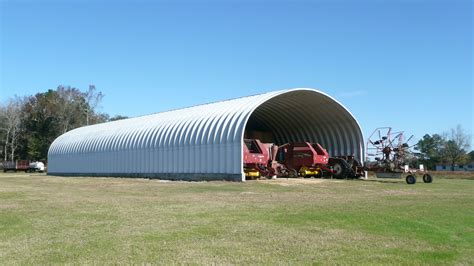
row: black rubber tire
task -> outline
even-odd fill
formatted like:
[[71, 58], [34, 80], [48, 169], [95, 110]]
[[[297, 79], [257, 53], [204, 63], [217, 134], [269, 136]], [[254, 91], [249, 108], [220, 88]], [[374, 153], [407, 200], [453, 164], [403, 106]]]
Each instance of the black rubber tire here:
[[334, 169], [332, 170], [336, 170], [336, 173], [333, 173], [332, 176], [333, 177], [337, 179], [341, 179], [348, 178], [351, 172], [351, 167], [347, 161], [341, 158], [335, 158], [331, 157], [330, 159], [329, 157], [329, 165]]
[[288, 171], [288, 175], [291, 177], [298, 177], [298, 171], [295, 170], [297, 169], [290, 169], [290, 171]]
[[412, 185], [410, 184], [415, 184], [416, 182], [416, 178], [412, 175], [408, 175], [406, 178], [406, 183]]
[[295, 178], [299, 177], [298, 175], [298, 171], [294, 169], [289, 169], [288, 174], [289, 177], [291, 178]]
[[351, 178], [356, 179], [358, 179], [362, 177], [363, 176], [363, 172], [357, 172], [357, 168], [360, 167], [362, 167], [362, 165], [358, 160], [354, 158], [352, 161], [350, 172], [351, 176]]
[[433, 179], [431, 175], [429, 174], [424, 174], [423, 177], [423, 182], [426, 183], [432, 183]]
[[333, 173], [333, 177], [339, 179], [341, 179], [345, 177], [345, 173], [344, 168], [342, 164], [343, 163], [337, 162], [335, 163], [334, 163], [332, 167], [335, 172]]

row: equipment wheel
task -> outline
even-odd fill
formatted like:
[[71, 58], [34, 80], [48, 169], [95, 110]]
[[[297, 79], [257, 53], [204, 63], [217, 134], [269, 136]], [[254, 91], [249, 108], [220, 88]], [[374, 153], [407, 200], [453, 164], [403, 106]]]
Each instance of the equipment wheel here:
[[298, 177], [298, 171], [294, 169], [289, 169], [288, 174], [288, 175], [290, 178], [294, 178]]
[[424, 183], [432, 183], [433, 179], [431, 175], [429, 174], [425, 174], [424, 173], [423, 178]]
[[342, 164], [338, 162], [339, 163], [335, 163], [333, 166], [334, 173], [333, 174], [335, 178], [342, 178], [343, 168]]
[[416, 182], [416, 178], [412, 175], [408, 175], [406, 178], [406, 183], [409, 184], [415, 184]]
[[348, 167], [342, 162], [338, 161], [332, 165], [334, 171], [333, 176], [334, 177], [338, 179], [342, 179], [347, 177], [348, 169], [349, 171]]
[[339, 179], [347, 178], [349, 175], [351, 171], [351, 167], [347, 162], [347, 161], [341, 158], [329, 158], [329, 166], [331, 166], [334, 172], [332, 175], [334, 178]]

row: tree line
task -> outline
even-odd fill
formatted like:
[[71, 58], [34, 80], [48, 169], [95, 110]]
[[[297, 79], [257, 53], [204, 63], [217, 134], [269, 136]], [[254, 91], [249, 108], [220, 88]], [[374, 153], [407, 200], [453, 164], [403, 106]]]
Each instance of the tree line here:
[[55, 89], [29, 96], [20, 97], [16, 96], [5, 103], [0, 103], [0, 160], [14, 160], [21, 159], [46, 161], [49, 147], [55, 138], [68, 131], [82, 126], [89, 125], [126, 118], [125, 116], [117, 116], [111, 117], [107, 114], [99, 112], [98, 108], [104, 96], [102, 92], [98, 91], [93, 84], [86, 91], [82, 91], [77, 88], [66, 86], [59, 86]]
[[[59, 86], [55, 89], [29, 96], [13, 98], [4, 104], [0, 104], [0, 160], [12, 160], [21, 159], [46, 161], [49, 147], [55, 138], [68, 131], [78, 127], [127, 118], [119, 115], [112, 117], [105, 113], [98, 112], [98, 108], [104, 96], [102, 92], [98, 91], [93, 84], [85, 91], [69, 86]], [[412, 160], [413, 165], [422, 163], [429, 169], [435, 169], [436, 164], [449, 164], [453, 170], [455, 165], [464, 164], [474, 160], [474, 151], [469, 152], [470, 137], [459, 125], [449, 133], [435, 134], [431, 135], [427, 134], [415, 145], [416, 152]]]
[[415, 148], [420, 152], [415, 154], [416, 163], [422, 163], [429, 169], [435, 169], [437, 164], [446, 164], [451, 168], [447, 170], [454, 170], [455, 165], [462, 165], [467, 163], [474, 162], [474, 151], [469, 152], [471, 137], [469, 134], [465, 133], [461, 125], [459, 125], [448, 133], [435, 134], [431, 135], [427, 134], [423, 136], [423, 138], [419, 140]]

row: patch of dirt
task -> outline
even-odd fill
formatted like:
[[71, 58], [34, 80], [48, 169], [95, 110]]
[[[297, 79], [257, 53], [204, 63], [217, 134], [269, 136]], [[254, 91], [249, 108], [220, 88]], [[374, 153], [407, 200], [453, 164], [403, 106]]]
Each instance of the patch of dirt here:
[[240, 195], [255, 195], [258, 193], [252, 192], [241, 192]]
[[1, 206], [0, 204], [0, 209], [16, 209], [20, 207], [20, 205], [18, 204], [2, 204]]
[[284, 186], [293, 186], [307, 184], [317, 184], [321, 183], [328, 182], [328, 180], [320, 179], [315, 179], [305, 178], [307, 179], [299, 178], [277, 178], [279, 179], [265, 180], [258, 180], [258, 182], [262, 182], [272, 184]]

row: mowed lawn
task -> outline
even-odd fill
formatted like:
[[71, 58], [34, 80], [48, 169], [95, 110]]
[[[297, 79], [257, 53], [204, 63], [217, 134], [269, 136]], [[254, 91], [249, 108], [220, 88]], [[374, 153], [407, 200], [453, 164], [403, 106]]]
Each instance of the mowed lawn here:
[[445, 179], [437, 176], [433, 184], [406, 185], [403, 180], [380, 181], [299, 179], [287, 180], [250, 181], [245, 183], [219, 182], [163, 182], [143, 179], [55, 177], [42, 174], [2, 173], [0, 177], [0, 264], [95, 263], [165, 263], [271, 264], [278, 263], [307, 264], [311, 263], [338, 264], [474, 264], [474, 179]]

